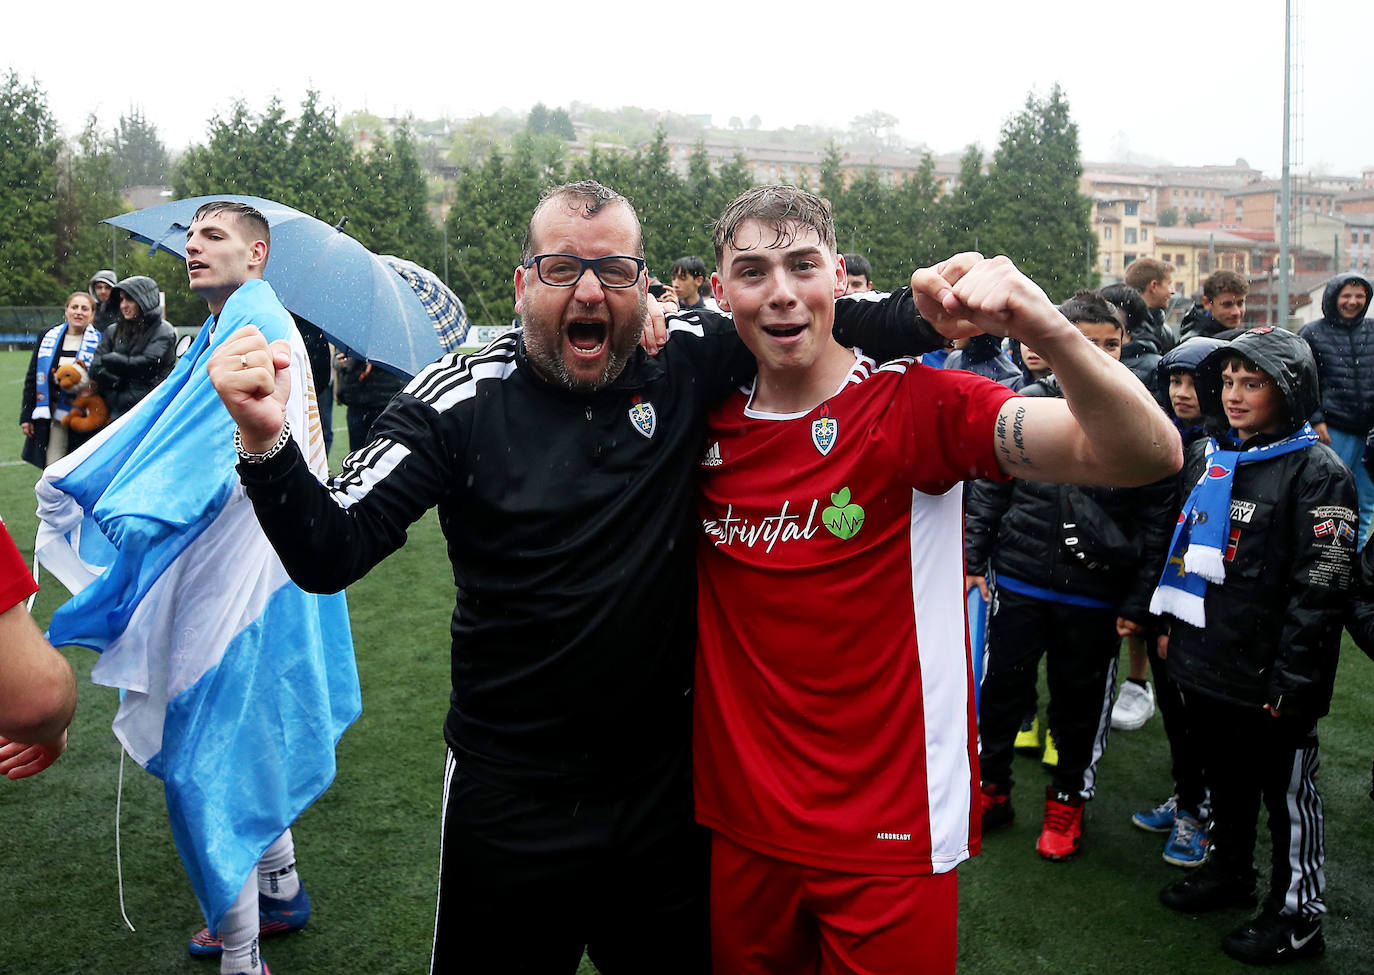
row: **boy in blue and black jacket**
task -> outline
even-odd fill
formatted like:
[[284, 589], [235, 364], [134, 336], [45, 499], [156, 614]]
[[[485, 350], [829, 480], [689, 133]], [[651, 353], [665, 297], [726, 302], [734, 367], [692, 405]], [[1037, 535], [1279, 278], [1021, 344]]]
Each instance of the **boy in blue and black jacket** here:
[[1357, 520], [1353, 477], [1333, 451], [1321, 444], [1307, 421], [1318, 403], [1316, 364], [1306, 343], [1283, 329], [1263, 328], [1244, 333], [1203, 359], [1195, 375], [1199, 404], [1213, 435], [1189, 448], [1179, 485], [1188, 491], [1151, 609], [1167, 616], [1169, 632], [1159, 642], [1169, 676], [1180, 688], [1191, 741], [1200, 746], [1212, 804], [1211, 857], [1205, 866], [1160, 892], [1163, 904], [1186, 914], [1255, 904], [1254, 846], [1260, 801], [1267, 811], [1273, 851], [1270, 888], [1261, 913], [1223, 939], [1223, 951], [1250, 964], [1284, 961], [1321, 954], [1324, 872], [1322, 805], [1314, 781], [1319, 762], [1316, 722], [1329, 708], [1343, 616], [1354, 570]]

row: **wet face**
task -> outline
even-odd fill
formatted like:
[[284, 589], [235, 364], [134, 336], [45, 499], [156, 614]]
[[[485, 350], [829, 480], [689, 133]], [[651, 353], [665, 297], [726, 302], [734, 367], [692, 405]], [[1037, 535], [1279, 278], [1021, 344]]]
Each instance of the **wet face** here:
[[792, 223], [781, 244], [773, 226], [757, 220], [743, 221], [732, 242], [724, 247], [720, 270], [713, 278], [714, 292], [723, 310], [732, 311], [738, 333], [758, 361], [760, 371], [810, 368], [833, 341], [834, 300], [845, 292], [845, 277], [842, 262], [823, 244], [817, 231], [800, 223]]
[[124, 320], [129, 321], [134, 321], [142, 314], [141, 309], [137, 302], [121, 292], [119, 302], [120, 313]]
[[[546, 285], [533, 266], [515, 270], [516, 305], [523, 322], [523, 339], [530, 363], [545, 380], [578, 393], [595, 391], [616, 380], [630, 359], [639, 341], [647, 311], [647, 278], [642, 272], [629, 288], [606, 288], [589, 267], [571, 287]], [[530, 231], [535, 254], [567, 254], [589, 259], [620, 255], [637, 256], [640, 241], [638, 224], [627, 205], [617, 200], [588, 218], [580, 205], [554, 198], [537, 212]]]
[[1353, 282], [1343, 286], [1336, 299], [1336, 304], [1339, 314], [1346, 319], [1355, 319], [1363, 316], [1369, 301], [1368, 295], [1364, 287], [1358, 283]]
[[191, 290], [207, 300], [216, 314], [230, 295], [250, 278], [260, 277], [267, 254], [267, 242], [251, 239], [241, 221], [234, 214], [222, 211], [209, 213], [193, 222], [187, 233], [186, 249], [187, 271]]
[[1276, 383], [1265, 372], [1249, 369], [1233, 359], [1223, 369], [1221, 377], [1221, 400], [1229, 423], [1243, 441], [1258, 434], [1279, 432], [1287, 414], [1285, 400]]
[[103, 304], [109, 297], [111, 290], [111, 286], [101, 280], [93, 284], [92, 289], [96, 301]]
[[871, 282], [866, 275], [860, 274], [846, 274], [846, 282], [845, 294], [871, 291], [873, 287]]
[[1168, 391], [1170, 404], [1174, 414], [1180, 421], [1191, 422], [1199, 420], [1201, 415], [1194, 384], [1194, 374], [1187, 372], [1174, 372], [1170, 374]]
[[86, 295], [74, 295], [68, 300], [65, 310], [65, 320], [73, 329], [84, 330], [85, 326], [92, 320], [94, 311], [91, 301]]
[[1112, 358], [1118, 360], [1120, 359], [1123, 340], [1123, 334], [1120, 326], [1113, 322], [1108, 323], [1096, 322], [1081, 322], [1076, 324], [1077, 328], [1092, 344]]
[[1228, 292], [1222, 292], [1214, 299], [1210, 299], [1204, 296], [1202, 302], [1205, 310], [1225, 328], [1235, 328], [1240, 326], [1245, 312], [1246, 296]]

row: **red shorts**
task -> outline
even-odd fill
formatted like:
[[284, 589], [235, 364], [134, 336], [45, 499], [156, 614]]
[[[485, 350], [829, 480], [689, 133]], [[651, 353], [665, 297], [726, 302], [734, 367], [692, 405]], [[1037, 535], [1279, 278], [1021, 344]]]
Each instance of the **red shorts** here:
[[955, 970], [957, 946], [957, 877], [954, 871], [934, 875], [888, 876], [849, 874], [795, 864], [751, 851], [713, 831], [712, 836], [710, 906], [713, 965], [715, 972], [743, 975], [951, 975]]

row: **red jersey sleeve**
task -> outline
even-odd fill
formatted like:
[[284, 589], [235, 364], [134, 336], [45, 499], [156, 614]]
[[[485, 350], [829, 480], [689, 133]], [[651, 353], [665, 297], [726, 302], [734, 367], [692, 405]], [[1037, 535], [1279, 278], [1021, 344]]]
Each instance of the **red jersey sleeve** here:
[[963, 370], [948, 370], [917, 366], [907, 371], [902, 388], [906, 417], [915, 433], [908, 442], [933, 445], [933, 450], [904, 452], [905, 473], [914, 487], [927, 493], [944, 493], [955, 481], [981, 478], [1007, 480], [997, 464], [994, 433], [998, 412], [1007, 400], [1019, 395], [1002, 385]]
[[34, 580], [15, 544], [0, 520], [0, 612], [6, 611], [38, 590], [38, 586]]

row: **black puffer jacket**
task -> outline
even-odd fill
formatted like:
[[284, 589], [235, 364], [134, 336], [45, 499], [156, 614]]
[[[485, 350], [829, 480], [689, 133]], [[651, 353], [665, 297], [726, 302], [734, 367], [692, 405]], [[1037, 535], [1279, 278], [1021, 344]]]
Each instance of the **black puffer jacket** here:
[[1157, 368], [1161, 355], [1165, 350], [1160, 336], [1156, 334], [1153, 323], [1149, 317], [1149, 310], [1138, 291], [1126, 284], [1116, 284], [1102, 289], [1100, 294], [1123, 312], [1126, 317], [1125, 328], [1131, 339], [1122, 346], [1120, 361], [1130, 369], [1152, 393], [1159, 395]]
[[[1173, 525], [1170, 512], [1174, 497], [1173, 478], [1141, 488], [1116, 488], [1052, 484], [1015, 479], [1007, 482], [974, 481], [966, 493], [965, 539], [967, 572], [986, 576], [989, 566], [998, 574], [1060, 593], [1090, 597], [1117, 606], [1119, 615], [1143, 624], [1149, 620], [1148, 605], [1162, 565]], [[1021, 390], [1027, 396], [1062, 396], [1057, 381], [1049, 376]]]
[[[1374, 319], [1365, 318], [1370, 302], [1371, 283], [1360, 274], [1346, 273], [1334, 276], [1327, 284], [1322, 301], [1323, 317], [1304, 326], [1299, 333], [1312, 349], [1320, 384], [1320, 413], [1315, 416], [1336, 430], [1365, 437], [1374, 427]], [[1364, 306], [1356, 317], [1349, 319], [1342, 317], [1336, 304], [1336, 298], [1345, 286], [1353, 283], [1361, 285], [1366, 294]]]
[[121, 318], [118, 324], [106, 329], [93, 359], [91, 371], [114, 418], [126, 413], [170, 373], [176, 362], [176, 336], [173, 328], [161, 319], [159, 287], [151, 277], [135, 276], [122, 280], [111, 294], [110, 301], [117, 308], [122, 293], [138, 303], [142, 315], [132, 322]]
[[1195, 375], [1198, 366], [1205, 357], [1217, 348], [1223, 347], [1226, 343], [1220, 340], [1201, 336], [1195, 336], [1177, 345], [1161, 358], [1157, 367], [1157, 397], [1165, 411], [1173, 420], [1180, 433], [1185, 448], [1205, 434], [1200, 418], [1187, 423], [1180, 420], [1174, 410], [1170, 393], [1170, 376], [1177, 371]]
[[[1354, 478], [1331, 449], [1319, 443], [1308, 448], [1236, 467], [1231, 504], [1231, 543], [1227, 551], [1224, 583], [1206, 587], [1204, 629], [1173, 619], [1167, 661], [1169, 675], [1185, 688], [1244, 707], [1278, 703], [1283, 714], [1301, 721], [1313, 721], [1328, 711], [1342, 624], [1355, 563], [1357, 520]], [[1281, 432], [1254, 436], [1245, 447], [1271, 442], [1295, 432], [1315, 408], [1317, 397], [1316, 367], [1306, 343], [1287, 330], [1266, 327], [1247, 332], [1205, 358], [1196, 373], [1200, 406], [1214, 430], [1227, 425], [1220, 397], [1221, 362], [1233, 349], [1260, 366], [1276, 383], [1289, 408]], [[1189, 448], [1179, 484], [1189, 492], [1208, 467], [1205, 439]]]
[[1196, 302], [1186, 313], [1180, 325], [1181, 339], [1185, 340], [1197, 336], [1217, 338], [1229, 341], [1244, 330], [1239, 328], [1231, 329], [1226, 328], [1209, 313], [1200, 302]]

